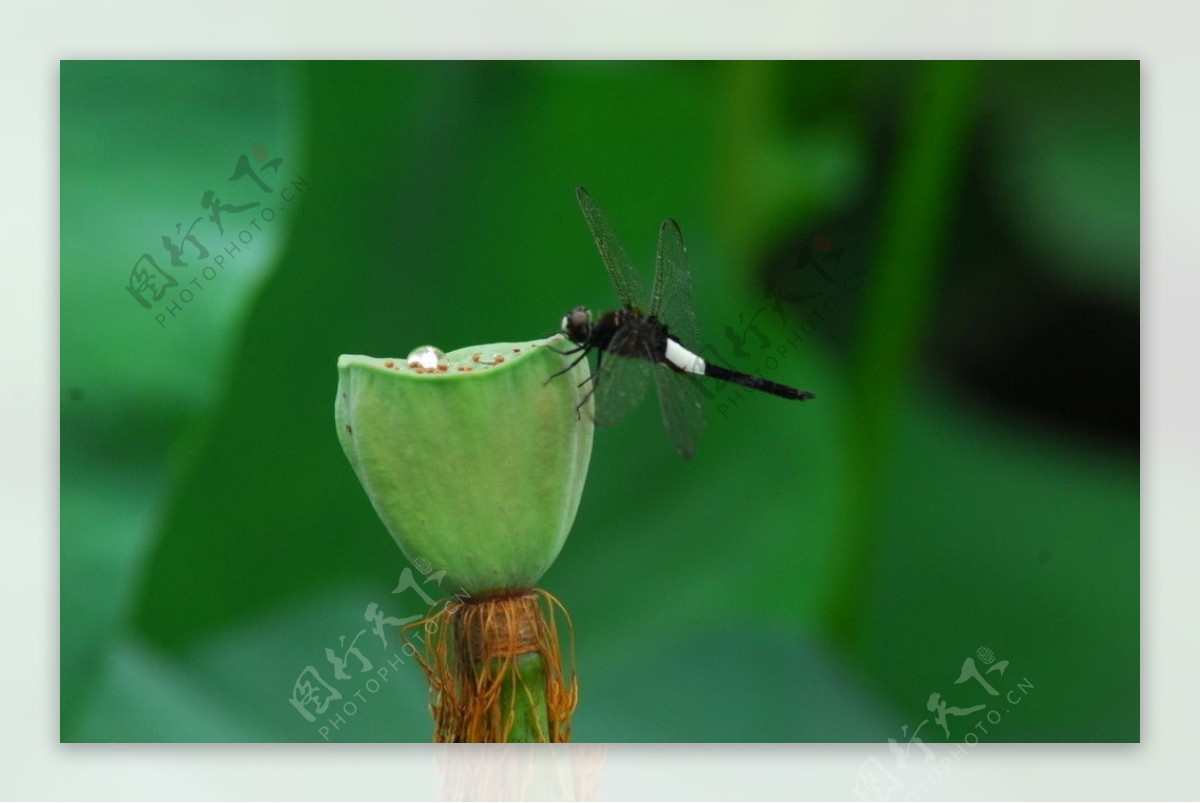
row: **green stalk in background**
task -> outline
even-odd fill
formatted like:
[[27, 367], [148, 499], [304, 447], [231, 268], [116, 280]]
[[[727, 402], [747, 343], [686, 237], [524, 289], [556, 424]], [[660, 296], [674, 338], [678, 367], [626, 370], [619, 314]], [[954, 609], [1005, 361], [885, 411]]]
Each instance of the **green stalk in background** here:
[[401, 360], [344, 355], [340, 359], [335, 416], [340, 443], [377, 513], [408, 560], [445, 573], [441, 586], [453, 595], [424, 620], [405, 628], [418, 647], [430, 686], [436, 741], [567, 741], [577, 694], [575, 679], [564, 670], [556, 626], [557, 614], [567, 612], [550, 594], [533, 587], [560, 552], [578, 508], [590, 458], [593, 432], [591, 400], [585, 397], [589, 372], [585, 360], [547, 382], [570, 365], [554, 346], [566, 342], [556, 339], [470, 347], [444, 355], [428, 346]]
[[877, 547], [874, 515], [886, 467], [884, 460], [913, 366], [913, 360], [929, 311], [930, 293], [943, 242], [944, 223], [957, 183], [971, 121], [970, 105], [978, 64], [964, 62], [937, 62], [923, 65], [909, 99], [911, 109], [882, 207], [882, 223], [871, 267], [872, 278], [860, 319], [864, 324], [852, 379], [853, 426], [850, 431], [849, 484], [840, 551], [836, 556], [826, 617], [834, 640], [848, 648], [856, 646], [865, 601], [861, 580]]

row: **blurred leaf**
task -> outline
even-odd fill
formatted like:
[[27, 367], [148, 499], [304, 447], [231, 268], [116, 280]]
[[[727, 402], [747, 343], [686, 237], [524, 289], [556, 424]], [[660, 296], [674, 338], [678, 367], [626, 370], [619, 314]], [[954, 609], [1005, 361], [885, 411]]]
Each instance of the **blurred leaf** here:
[[136, 642], [123, 642], [114, 646], [98, 683], [79, 718], [72, 740], [86, 742], [192, 742], [247, 741], [262, 737], [262, 730], [253, 718], [222, 701], [213, 699], [212, 690], [186, 666], [177, 663]]
[[1026, 247], [1042, 256], [1060, 279], [1122, 299], [1137, 298], [1140, 279], [1140, 66], [1138, 61], [1096, 62], [1087, 71], [1072, 63], [1038, 63], [1035, 71], [1028, 64], [1001, 66], [996, 79], [1007, 91], [1004, 97], [1012, 99], [999, 123], [999, 162], [996, 178], [1005, 212]]
[[1139, 737], [1139, 492], [1136, 466], [1082, 445], [1048, 442], [1043, 432], [992, 419], [928, 393], [912, 418], [900, 429], [896, 465], [881, 502], [882, 546], [863, 582], [869, 608], [866, 665], [887, 667], [879, 676], [909, 726], [926, 717], [925, 699], [935, 689], [959, 706], [985, 701], [977, 688], [954, 686], [963, 660], [985, 646], [1007, 660], [1015, 677], [1027, 677], [1037, 688], [987, 741], [1137, 741]]
[[[189, 267], [175, 269], [160, 242], [165, 234], [178, 241], [174, 224], [206, 214], [199, 202], [204, 190], [225, 183], [239, 155], [259, 143], [296, 156], [283, 66], [268, 64], [170, 62], [149, 69], [142, 63], [65, 61], [61, 78], [61, 377], [62, 589], [61, 712], [65, 735], [98, 670], [102, 653], [133, 594], [134, 572], [154, 526], [171, 479], [170, 468], [186, 462], [187, 450], [179, 435], [216, 396], [222, 363], [232, 343], [233, 324], [277, 253], [286, 231], [285, 214], [276, 217], [276, 231], [268, 230], [207, 287], [162, 326], [155, 319], [173, 294], [156, 310], [145, 310], [124, 288], [136, 260], [148, 251], [186, 287], [201, 272], [190, 245], [182, 255]], [[225, 245], [201, 224], [196, 240], [214, 253]], [[167, 100], [179, 113], [163, 114]]]
[[631, 633], [619, 650], [609, 651], [589, 666], [575, 728], [581, 741], [701, 742], [840, 742], [870, 740], [889, 731], [894, 718], [861, 680], [848, 674], [836, 659], [811, 640], [781, 631], [748, 624], [733, 630], [705, 627], [666, 634], [662, 627]]

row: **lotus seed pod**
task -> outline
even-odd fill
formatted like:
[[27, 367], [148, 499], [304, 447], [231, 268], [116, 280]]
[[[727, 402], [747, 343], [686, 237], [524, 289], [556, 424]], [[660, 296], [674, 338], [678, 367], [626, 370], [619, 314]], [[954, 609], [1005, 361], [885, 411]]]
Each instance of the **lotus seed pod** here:
[[552, 380], [574, 360], [553, 350], [570, 344], [559, 338], [477, 346], [444, 354], [430, 346], [418, 348], [406, 359], [343, 355], [338, 360], [339, 386], [334, 407], [341, 446], [381, 520], [409, 561], [447, 573], [440, 586], [450, 595], [464, 591], [476, 595], [532, 588], [559, 554], [576, 514], [588, 468], [593, 436], [591, 400], [587, 396], [589, 370], [586, 359]]

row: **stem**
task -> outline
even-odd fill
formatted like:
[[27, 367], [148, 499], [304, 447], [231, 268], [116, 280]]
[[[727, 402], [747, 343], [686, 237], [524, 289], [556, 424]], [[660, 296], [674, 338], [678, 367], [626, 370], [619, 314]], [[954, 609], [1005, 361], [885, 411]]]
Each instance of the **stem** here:
[[575, 677], [565, 674], [554, 615], [561, 612], [569, 625], [565, 610], [551, 594], [537, 589], [514, 595], [450, 602], [425, 620], [407, 625], [405, 631], [420, 629], [430, 634], [423, 651], [416, 654], [431, 686], [431, 711], [435, 721], [434, 740], [440, 742], [569, 742], [571, 717], [579, 694]]
[[507, 737], [507, 742], [548, 742], [550, 731], [546, 701], [547, 680], [542, 656], [536, 652], [529, 652], [516, 657], [509, 669], [510, 691], [506, 694], [503, 711], [506, 719], [511, 717], [512, 724]]

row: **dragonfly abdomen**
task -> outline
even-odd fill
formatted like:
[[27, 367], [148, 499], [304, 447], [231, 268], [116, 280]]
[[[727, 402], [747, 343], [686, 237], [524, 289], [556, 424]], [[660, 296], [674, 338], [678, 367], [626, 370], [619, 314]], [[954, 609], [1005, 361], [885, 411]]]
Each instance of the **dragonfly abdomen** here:
[[758, 376], [751, 375], [725, 368], [721, 366], [708, 363], [704, 374], [710, 377], [774, 395], [783, 398], [802, 401], [815, 398], [813, 393], [777, 383]]

